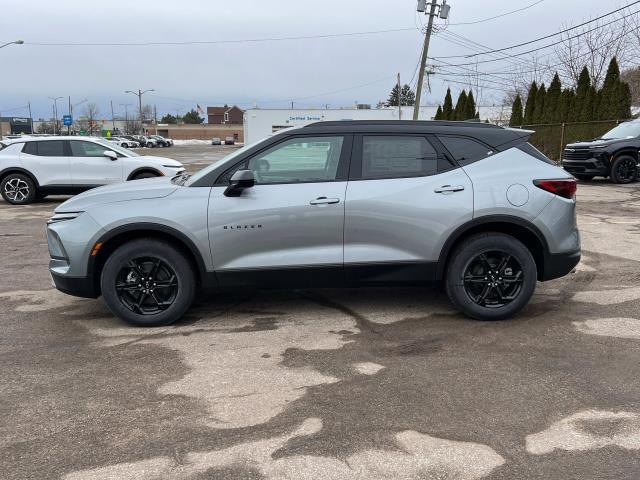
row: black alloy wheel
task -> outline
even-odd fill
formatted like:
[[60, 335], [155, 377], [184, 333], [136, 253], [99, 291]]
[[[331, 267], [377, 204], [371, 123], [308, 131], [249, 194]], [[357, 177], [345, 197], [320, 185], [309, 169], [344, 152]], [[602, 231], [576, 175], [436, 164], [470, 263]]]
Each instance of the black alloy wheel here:
[[637, 161], [633, 157], [627, 156], [621, 156], [614, 161], [611, 170], [611, 177], [614, 182], [620, 184], [626, 184], [636, 180], [638, 173]]
[[467, 263], [463, 276], [463, 282], [465, 290], [470, 299], [477, 305], [488, 308], [499, 308], [507, 305], [516, 299], [522, 290], [524, 278], [522, 268], [518, 261], [511, 255], [502, 251], [488, 251], [480, 254]]
[[179, 283], [176, 274], [168, 264], [159, 259], [151, 257], [140, 257], [131, 260], [121, 268], [116, 278], [115, 288], [120, 302], [131, 312], [142, 315], [155, 315], [165, 310], [173, 304], [179, 291]]

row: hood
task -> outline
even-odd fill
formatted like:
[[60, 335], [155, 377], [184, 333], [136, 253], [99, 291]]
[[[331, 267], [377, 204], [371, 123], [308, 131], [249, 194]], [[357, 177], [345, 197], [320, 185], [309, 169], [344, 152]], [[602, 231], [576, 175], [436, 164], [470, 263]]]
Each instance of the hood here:
[[161, 198], [169, 195], [177, 189], [182, 187], [171, 183], [171, 177], [155, 177], [151, 178], [138, 180], [104, 186], [89, 190], [74, 197], [63, 203], [55, 209], [55, 213], [64, 212], [71, 212], [84, 211], [93, 205], [135, 200]]
[[600, 139], [594, 139], [596, 140], [576, 142], [568, 145], [567, 144], [566, 148], [586, 148], [601, 145], [608, 145], [626, 142], [630, 139], [610, 139], [606, 140]]

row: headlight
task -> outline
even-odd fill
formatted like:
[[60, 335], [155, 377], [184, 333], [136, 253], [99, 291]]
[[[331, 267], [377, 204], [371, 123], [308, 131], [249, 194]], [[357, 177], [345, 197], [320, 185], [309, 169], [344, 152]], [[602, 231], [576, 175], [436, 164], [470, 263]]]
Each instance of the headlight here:
[[74, 219], [81, 215], [84, 212], [63, 212], [65, 213], [60, 212], [62, 213], [56, 213], [51, 217], [47, 223], [47, 224], [51, 224]]
[[606, 144], [604, 145], [594, 145], [590, 148], [596, 149], [600, 149], [609, 147], [611, 145]]
[[180, 169], [185, 168], [181, 165], [177, 165], [179, 166], [173, 165], [163, 165], [163, 167], [167, 168]]
[[68, 256], [57, 233], [52, 230], [47, 229], [47, 238], [48, 248], [51, 258], [55, 259], [59, 259], [68, 260]]

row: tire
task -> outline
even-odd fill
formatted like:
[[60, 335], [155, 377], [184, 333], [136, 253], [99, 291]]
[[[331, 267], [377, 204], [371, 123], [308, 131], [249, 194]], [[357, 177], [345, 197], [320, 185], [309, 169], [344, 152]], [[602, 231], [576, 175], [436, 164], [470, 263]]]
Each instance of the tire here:
[[142, 172], [133, 177], [132, 180], [138, 180], [148, 178], [154, 178], [159, 176], [151, 172]]
[[637, 160], [630, 156], [626, 155], [621, 155], [613, 161], [611, 168], [611, 180], [617, 184], [627, 184], [636, 180], [638, 175], [637, 166]]
[[[531, 253], [520, 241], [508, 235], [493, 232], [475, 235], [465, 240], [455, 250], [447, 267], [445, 282], [447, 295], [456, 308], [466, 315], [477, 320], [504, 320], [512, 317], [527, 305], [536, 288], [537, 274], [536, 264]], [[510, 259], [503, 264], [506, 258]]]
[[29, 176], [21, 173], [9, 173], [0, 183], [0, 193], [5, 201], [14, 205], [23, 205], [31, 203], [36, 199], [36, 195], [37, 193], [35, 184]]
[[[196, 284], [193, 266], [186, 257], [169, 243], [159, 240], [149, 238], [130, 241], [117, 248], [107, 259], [101, 275], [101, 290], [106, 305], [115, 316], [132, 325], [146, 327], [169, 325], [179, 320], [191, 306], [195, 294]], [[159, 288], [157, 284], [167, 285]]]
[[594, 179], [595, 175], [588, 175], [574, 174], [574, 177], [579, 180], [582, 181], [587, 182], [593, 180], [593, 177]]

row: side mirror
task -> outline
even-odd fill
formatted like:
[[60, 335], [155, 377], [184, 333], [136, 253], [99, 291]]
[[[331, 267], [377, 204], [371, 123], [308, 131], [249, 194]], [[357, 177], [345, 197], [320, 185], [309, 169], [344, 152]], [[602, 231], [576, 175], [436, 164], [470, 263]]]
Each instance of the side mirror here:
[[237, 197], [241, 196], [243, 190], [248, 188], [252, 188], [255, 184], [255, 179], [252, 170], [237, 170], [233, 175], [230, 180], [230, 185], [225, 189], [224, 195], [230, 197]]
[[107, 150], [102, 154], [106, 157], [113, 161], [117, 160], [118, 159], [118, 155], [114, 152], [109, 150]]

